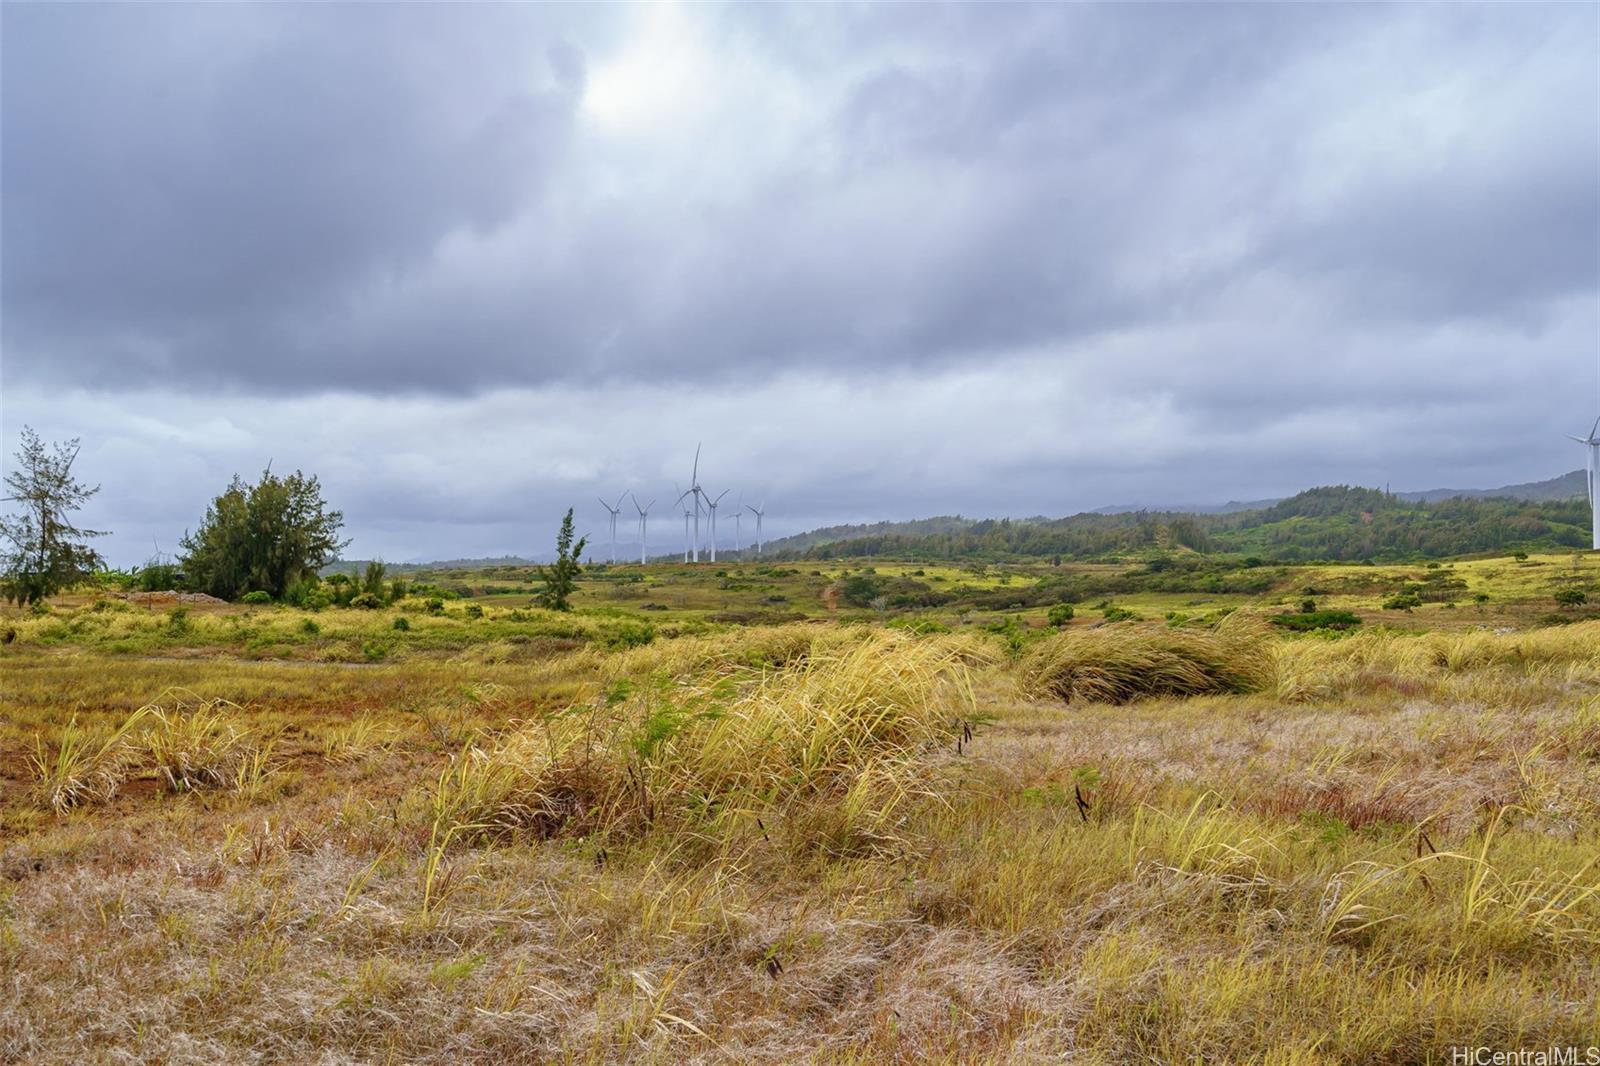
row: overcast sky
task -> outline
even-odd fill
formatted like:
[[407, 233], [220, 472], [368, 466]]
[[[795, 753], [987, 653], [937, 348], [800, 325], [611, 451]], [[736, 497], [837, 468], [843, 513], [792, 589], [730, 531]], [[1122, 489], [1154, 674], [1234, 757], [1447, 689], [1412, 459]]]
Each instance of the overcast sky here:
[[1107, 504], [1216, 502], [1287, 494], [1318, 483], [1475, 487], [1554, 476], [1582, 463], [1577, 434], [1600, 413], [1600, 8], [1594, 5], [836, 6], [6, 5], [3, 18], [3, 438], [8, 457], [25, 422], [50, 438], [82, 437], [81, 475], [105, 486], [85, 518], [116, 533], [102, 546], [121, 565], [173, 547], [235, 471], [307, 469], [345, 513], [352, 555], [408, 559], [546, 551], [562, 510], [576, 504], [582, 529], [604, 531], [597, 494], [658, 497], [651, 538], [665, 551], [682, 541], [669, 504], [703, 439], [702, 482], [769, 505], [769, 534], [840, 521], [929, 516], [1066, 514]]

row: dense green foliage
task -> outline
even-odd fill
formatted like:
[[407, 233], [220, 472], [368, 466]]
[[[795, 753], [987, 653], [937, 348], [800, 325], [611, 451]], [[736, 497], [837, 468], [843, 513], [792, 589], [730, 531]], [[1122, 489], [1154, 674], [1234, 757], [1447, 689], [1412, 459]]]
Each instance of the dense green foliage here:
[[587, 538], [580, 538], [574, 544], [573, 510], [569, 508], [564, 517], [557, 539], [557, 559], [549, 566], [538, 566], [537, 572], [545, 587], [536, 598], [542, 606], [561, 611], [570, 610], [570, 598], [576, 586], [576, 578], [583, 571], [578, 561], [587, 543]]
[[5, 597], [20, 605], [35, 603], [83, 579], [104, 563], [100, 555], [86, 544], [86, 539], [104, 534], [72, 526], [69, 516], [100, 490], [77, 482], [71, 471], [80, 447], [76, 439], [48, 449], [35, 431], [24, 426], [14, 469], [5, 476], [6, 502], [20, 505], [17, 511], [0, 519], [0, 535], [5, 545], [0, 550], [0, 587]]
[[297, 472], [281, 478], [267, 470], [259, 482], [251, 486], [236, 475], [227, 490], [212, 502], [198, 531], [183, 537], [181, 567], [191, 587], [230, 601], [248, 591], [263, 591], [276, 600], [284, 597], [292, 587], [301, 587], [334, 558], [345, 543], [337, 539], [343, 513], [327, 509], [317, 478]]
[[1339, 630], [1349, 629], [1361, 625], [1361, 618], [1352, 612], [1339, 610], [1316, 610], [1274, 616], [1269, 619], [1273, 625], [1296, 631], [1312, 631], [1320, 629]]
[[911, 524], [887, 526], [881, 531], [809, 546], [802, 554], [807, 558], [828, 559], [876, 556], [931, 560], [1018, 557], [1098, 558], [1133, 552], [1189, 550], [1201, 553], [1232, 553], [1283, 562], [1336, 561], [1399, 561], [1521, 549], [1583, 548], [1588, 544], [1588, 503], [1582, 499], [1532, 502], [1507, 498], [1454, 498], [1433, 502], [1408, 502], [1377, 490], [1339, 486], [1312, 489], [1267, 508], [1223, 514], [1132, 512], [1120, 514], [1082, 514], [1061, 519], [957, 521], [923, 532]]

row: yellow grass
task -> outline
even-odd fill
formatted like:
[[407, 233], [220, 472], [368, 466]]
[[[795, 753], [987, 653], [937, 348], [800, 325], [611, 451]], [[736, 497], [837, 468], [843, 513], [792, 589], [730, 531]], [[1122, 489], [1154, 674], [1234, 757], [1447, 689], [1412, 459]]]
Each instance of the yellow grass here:
[[[1240, 624], [1217, 632], [1114, 627], [1044, 641], [1014, 663], [996, 639], [805, 624], [692, 635], [618, 651], [576, 646], [478, 664], [452, 650], [369, 666], [211, 657], [155, 661], [31, 643], [2, 653], [0, 699], [0, 1059], [15, 1061], [794, 1062], [1447, 1062], [1450, 1045], [1516, 1048], [1591, 1042], [1600, 1030], [1600, 633], [1593, 623], [1522, 633], [1365, 633], [1334, 640], [1264, 635]], [[1068, 655], [1075, 671], [1113, 668], [1124, 678], [1097, 691], [1052, 688]]]

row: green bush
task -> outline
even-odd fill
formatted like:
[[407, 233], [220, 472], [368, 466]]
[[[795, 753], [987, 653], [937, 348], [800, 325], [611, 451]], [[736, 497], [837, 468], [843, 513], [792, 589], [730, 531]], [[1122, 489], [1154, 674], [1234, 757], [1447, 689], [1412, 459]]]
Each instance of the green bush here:
[[398, 631], [409, 631], [411, 627], [409, 621], [406, 617], [402, 616], [396, 618], [393, 623], [392, 628]]
[[652, 623], [644, 622], [623, 621], [604, 628], [599, 635], [599, 643], [607, 649], [617, 650], [648, 645], [653, 642], [657, 634], [656, 628]]
[[1269, 619], [1274, 625], [1296, 631], [1310, 631], [1319, 629], [1338, 630], [1350, 629], [1362, 624], [1361, 619], [1352, 612], [1333, 610], [1305, 611], [1300, 613], [1275, 616]]
[[385, 605], [378, 595], [368, 592], [364, 592], [352, 597], [348, 602], [349, 607], [361, 609], [380, 609]]
[[1067, 604], [1058, 604], [1048, 609], [1047, 620], [1050, 625], [1058, 628], [1067, 625], [1074, 617], [1074, 608]]
[[1414, 593], [1404, 592], [1395, 594], [1383, 602], [1383, 608], [1389, 610], [1400, 610], [1408, 612], [1417, 607], [1421, 606], [1422, 601], [1420, 597]]
[[482, 606], [472, 602], [465, 607], [465, 617], [469, 619], [479, 619], [483, 617], [484, 611]]
[[442, 615], [444, 612], [444, 602], [442, 598], [435, 596], [428, 598], [425, 602], [425, 608], [427, 613], [431, 615]]
[[1113, 605], [1108, 604], [1102, 608], [1103, 620], [1108, 623], [1137, 620], [1139, 616], [1133, 611]]
[[254, 590], [244, 594], [241, 598], [240, 603], [255, 605], [264, 604], [268, 604], [272, 602], [272, 598], [270, 594], [263, 590]]
[[1574, 607], [1584, 605], [1587, 601], [1587, 595], [1581, 590], [1573, 588], [1565, 588], [1557, 591], [1554, 595], [1555, 602], [1562, 607]]

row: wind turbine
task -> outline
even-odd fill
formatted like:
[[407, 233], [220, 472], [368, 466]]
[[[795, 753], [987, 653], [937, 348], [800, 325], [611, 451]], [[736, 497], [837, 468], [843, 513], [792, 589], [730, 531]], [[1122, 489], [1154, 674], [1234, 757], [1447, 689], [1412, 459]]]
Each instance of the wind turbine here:
[[620, 512], [620, 504], [627, 495], [626, 491], [619, 497], [615, 508], [603, 499], [596, 497], [609, 514], [609, 525], [611, 549], [609, 562], [614, 565], [616, 560], [616, 533], [617, 519]]
[[642, 567], [646, 562], [646, 549], [647, 517], [649, 509], [656, 502], [654, 498], [641, 508], [636, 495], [631, 497], [638, 514], [638, 524], [640, 543], [640, 561]]
[[766, 500], [763, 500], [762, 504], [758, 507], [750, 506], [747, 505], [745, 509], [752, 511], [755, 515], [757, 524], [756, 531], [756, 556], [760, 557], [762, 550], [762, 522]]
[[685, 495], [691, 495], [694, 500], [694, 536], [693, 561], [698, 562], [700, 550], [700, 528], [699, 519], [701, 498], [705, 495], [698, 481], [698, 461], [701, 448], [701, 444], [697, 443], [690, 488]]
[[742, 507], [742, 492], [736, 504], [736, 508], [734, 514], [736, 529], [735, 534], [735, 545], [736, 555], [742, 558], [742, 534], [741, 529]]
[[716, 536], [716, 509], [722, 498], [730, 491], [725, 489], [715, 499], [711, 499], [707, 493], [707, 505], [710, 515], [710, 561], [715, 564], [717, 547]]
[[[691, 556], [690, 523], [691, 513], [690, 509], [684, 509], [683, 514], [685, 524], [684, 563], [689, 563]], [[683, 492], [678, 495], [676, 503], [680, 504], [685, 497], [691, 494], [688, 492]], [[698, 506], [696, 501], [696, 511]]]
[[1600, 476], [1600, 417], [1597, 418], [1587, 438], [1568, 435], [1570, 439], [1585, 445], [1588, 450], [1587, 477], [1587, 492], [1591, 504], [1592, 526], [1592, 545], [1595, 550], [1600, 550], [1600, 497], [1597, 497], [1597, 476]]

